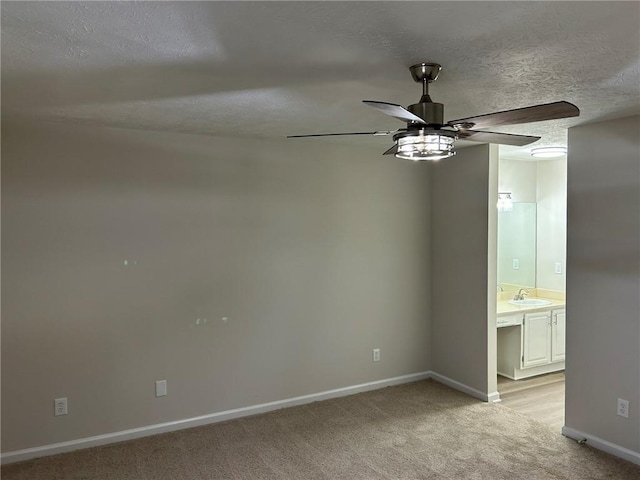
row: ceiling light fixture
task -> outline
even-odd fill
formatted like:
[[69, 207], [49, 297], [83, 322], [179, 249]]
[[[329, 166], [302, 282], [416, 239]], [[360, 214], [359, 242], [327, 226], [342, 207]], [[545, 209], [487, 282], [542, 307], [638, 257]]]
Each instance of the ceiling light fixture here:
[[531, 150], [531, 154], [533, 157], [544, 158], [551, 158], [560, 157], [566, 155], [567, 151], [566, 147], [541, 147], [539, 148], [535, 148]]
[[453, 147], [454, 143], [457, 138], [456, 132], [444, 130], [421, 129], [397, 134], [393, 137], [396, 142], [396, 151], [395, 155], [397, 158], [417, 161], [426, 160], [438, 160], [450, 157], [456, 154]]

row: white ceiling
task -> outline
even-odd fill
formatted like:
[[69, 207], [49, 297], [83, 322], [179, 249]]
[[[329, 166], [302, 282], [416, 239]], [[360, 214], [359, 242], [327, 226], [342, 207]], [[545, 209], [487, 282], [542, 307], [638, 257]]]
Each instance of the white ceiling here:
[[[407, 66], [424, 61], [441, 63], [443, 71], [429, 90], [434, 101], [445, 104], [445, 120], [567, 99], [581, 109], [581, 117], [500, 128], [495, 131], [543, 136], [539, 142], [524, 148], [502, 147], [503, 156], [528, 159], [532, 146], [566, 144], [566, 129], [574, 125], [640, 113], [640, 2], [115, 2], [1, 2], [2, 23], [2, 119], [37, 117], [58, 121], [90, 123], [127, 128], [245, 137], [283, 138], [287, 134], [388, 130], [403, 127], [400, 122], [360, 103], [363, 98], [407, 105], [418, 101], [422, 88], [411, 79]], [[389, 137], [340, 137], [328, 139], [285, 140], [317, 145], [323, 142], [379, 143], [381, 153], [392, 144]]]

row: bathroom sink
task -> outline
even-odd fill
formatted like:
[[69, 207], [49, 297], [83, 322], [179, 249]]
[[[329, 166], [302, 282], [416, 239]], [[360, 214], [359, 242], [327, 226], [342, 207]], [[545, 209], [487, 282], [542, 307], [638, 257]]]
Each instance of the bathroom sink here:
[[524, 306], [544, 306], [549, 305], [553, 302], [547, 301], [549, 300], [537, 299], [524, 299], [522, 300], [509, 300], [508, 303], [513, 305]]

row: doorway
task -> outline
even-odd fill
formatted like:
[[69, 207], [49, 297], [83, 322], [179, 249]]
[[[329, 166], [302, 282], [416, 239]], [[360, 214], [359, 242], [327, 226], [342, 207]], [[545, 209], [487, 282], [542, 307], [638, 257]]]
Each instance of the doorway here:
[[498, 190], [501, 200], [498, 206], [496, 272], [497, 279], [496, 302], [496, 359], [497, 371], [497, 389], [503, 405], [561, 430], [564, 424], [565, 375], [564, 368], [565, 322], [565, 287], [567, 168], [566, 157], [541, 161], [510, 158], [500, 150], [498, 165]]

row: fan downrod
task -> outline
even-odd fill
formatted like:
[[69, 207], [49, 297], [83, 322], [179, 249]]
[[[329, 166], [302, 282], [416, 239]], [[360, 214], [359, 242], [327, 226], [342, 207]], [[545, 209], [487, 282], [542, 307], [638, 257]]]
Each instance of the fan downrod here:
[[425, 62], [408, 67], [415, 82], [422, 83], [422, 96], [418, 103], [408, 106], [407, 109], [412, 113], [423, 119], [427, 124], [431, 125], [442, 126], [444, 122], [444, 105], [439, 103], [434, 103], [429, 96], [428, 85], [437, 79], [441, 69], [441, 65], [434, 63], [423, 63]]

